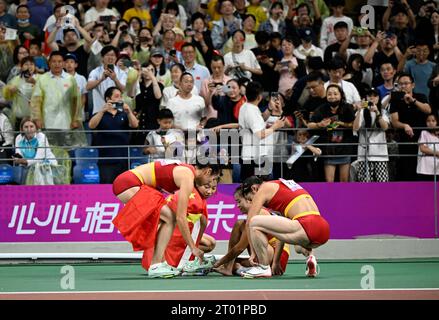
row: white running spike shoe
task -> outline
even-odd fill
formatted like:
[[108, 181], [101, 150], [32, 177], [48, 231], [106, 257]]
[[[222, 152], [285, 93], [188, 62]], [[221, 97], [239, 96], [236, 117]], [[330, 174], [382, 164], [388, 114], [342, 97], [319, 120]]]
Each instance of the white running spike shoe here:
[[170, 278], [179, 275], [180, 273], [177, 269], [167, 264], [167, 262], [161, 262], [163, 263], [158, 263], [150, 266], [149, 270], [148, 271], [148, 277], [153, 278]]
[[263, 277], [267, 278], [272, 276], [271, 267], [269, 266], [260, 265], [253, 267], [241, 273], [244, 278], [259, 278]]
[[317, 262], [317, 261], [314, 255], [310, 255], [307, 260], [306, 265], [306, 270], [305, 275], [308, 277], [316, 277], [319, 273], [319, 268]]

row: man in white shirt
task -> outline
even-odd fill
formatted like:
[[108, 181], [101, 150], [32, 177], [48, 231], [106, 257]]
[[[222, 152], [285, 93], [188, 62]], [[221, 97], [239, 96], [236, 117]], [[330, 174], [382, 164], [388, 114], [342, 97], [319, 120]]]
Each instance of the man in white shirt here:
[[353, 27], [353, 23], [352, 19], [344, 15], [345, 0], [331, 0], [331, 9], [333, 13], [332, 15], [324, 19], [322, 25], [321, 29], [320, 42], [320, 47], [323, 51], [328, 46], [337, 42], [334, 32], [334, 27], [337, 22], [344, 21], [348, 26], [348, 35], [352, 32]]
[[202, 121], [205, 115], [205, 103], [203, 98], [192, 94], [192, 92], [194, 85], [194, 78], [190, 73], [186, 72], [182, 74], [180, 81], [180, 89], [177, 95], [169, 100], [166, 107], [171, 110], [174, 116], [174, 127], [183, 130], [195, 130], [203, 127]]
[[102, 60], [103, 64], [91, 71], [88, 80], [86, 88], [88, 92], [92, 90], [93, 102], [93, 109], [92, 114], [99, 112], [105, 104], [104, 93], [108, 88], [116, 86], [122, 93], [125, 89], [127, 78], [127, 73], [121, 70], [116, 64], [117, 58], [119, 54], [119, 50], [112, 46], [105, 46], [101, 52]]
[[243, 104], [239, 112], [239, 120], [240, 134], [242, 137], [242, 151], [241, 158], [243, 162], [241, 166], [241, 182], [247, 178], [254, 175], [269, 175], [272, 170], [272, 160], [269, 159], [269, 149], [273, 144], [272, 134], [277, 130], [284, 126], [284, 120], [277, 120], [268, 130], [258, 105], [263, 99], [262, 94], [264, 89], [260, 83], [256, 82], [251, 82], [247, 85], [246, 92], [247, 102]]
[[335, 84], [339, 85], [342, 89], [344, 93], [346, 102], [353, 105], [357, 105], [361, 104], [361, 98], [359, 93], [356, 87], [350, 82], [343, 80], [343, 77], [345, 73], [345, 65], [343, 61], [339, 58], [333, 58], [328, 65], [328, 72], [330, 80], [325, 83], [325, 91], [330, 84]]
[[90, 8], [85, 14], [84, 19], [84, 24], [87, 25], [87, 24], [96, 22], [101, 21], [101, 17], [106, 17], [113, 16], [112, 20], [117, 21], [120, 17], [119, 13], [114, 9], [109, 9], [108, 6], [110, 0], [95, 0], [95, 6]]

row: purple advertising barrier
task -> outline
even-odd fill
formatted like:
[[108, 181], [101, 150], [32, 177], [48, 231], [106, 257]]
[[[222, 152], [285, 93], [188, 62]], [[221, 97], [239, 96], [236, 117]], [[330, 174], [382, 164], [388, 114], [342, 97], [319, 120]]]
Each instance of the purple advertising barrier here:
[[[0, 242], [40, 242], [125, 241], [111, 222], [123, 205], [114, 196], [110, 185], [66, 185], [64, 186], [0, 186], [1, 201], [0, 208]], [[434, 183], [381, 183], [377, 184], [343, 183], [330, 184], [329, 183], [302, 184], [313, 196], [322, 214], [331, 225], [331, 239], [348, 239], [386, 235], [431, 238], [435, 238], [434, 195]], [[237, 185], [220, 185], [217, 194], [208, 200], [209, 224], [206, 232], [219, 240], [228, 240], [234, 223], [238, 219], [246, 218], [239, 211], [233, 198], [233, 193]]]

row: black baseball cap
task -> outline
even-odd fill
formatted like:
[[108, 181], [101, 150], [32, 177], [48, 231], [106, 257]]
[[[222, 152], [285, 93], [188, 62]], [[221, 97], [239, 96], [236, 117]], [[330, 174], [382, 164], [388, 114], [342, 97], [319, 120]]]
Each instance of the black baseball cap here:
[[312, 41], [314, 34], [313, 29], [309, 27], [305, 27], [298, 30], [300, 38], [307, 42], [308, 42]]
[[64, 61], [66, 61], [70, 59], [74, 60], [77, 64], [78, 62], [78, 60], [76, 55], [72, 53], [68, 53], [64, 55]]

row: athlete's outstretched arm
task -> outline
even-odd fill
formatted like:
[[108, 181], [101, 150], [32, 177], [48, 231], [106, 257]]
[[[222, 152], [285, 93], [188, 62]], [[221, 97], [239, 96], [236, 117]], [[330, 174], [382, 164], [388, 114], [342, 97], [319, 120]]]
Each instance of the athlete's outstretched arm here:
[[187, 208], [189, 200], [189, 197], [194, 187], [194, 180], [188, 174], [188, 178], [182, 180], [180, 184], [179, 196], [178, 198], [176, 218], [177, 224], [186, 243], [190, 247], [192, 254], [202, 260], [204, 252], [197, 248], [191, 236], [190, 230], [187, 221]]

